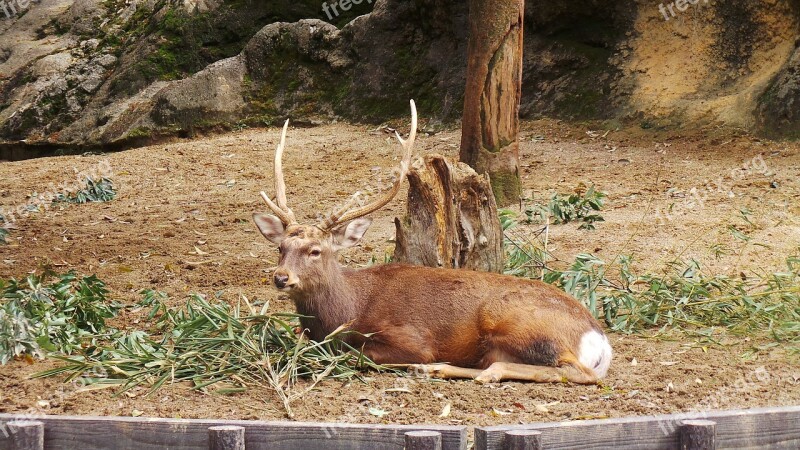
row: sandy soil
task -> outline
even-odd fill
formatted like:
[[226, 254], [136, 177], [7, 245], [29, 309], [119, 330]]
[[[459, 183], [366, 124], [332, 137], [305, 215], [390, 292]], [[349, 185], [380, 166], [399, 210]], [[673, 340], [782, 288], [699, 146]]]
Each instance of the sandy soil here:
[[[267, 284], [278, 253], [256, 231], [250, 220], [251, 212], [263, 209], [258, 190], [271, 190], [271, 158], [279, 130], [254, 130], [139, 149], [104, 156], [62, 157], [0, 164], [0, 204], [7, 209], [26, 202], [29, 193], [46, 191], [49, 184], [74, 180], [76, 172], [89, 169], [107, 159], [120, 194], [113, 202], [51, 209], [19, 220], [9, 246], [0, 247], [0, 277], [19, 277], [45, 266], [97, 275], [108, 283], [114, 297], [127, 303], [137, 300], [140, 289], [153, 288], [168, 292], [179, 301], [189, 292], [222, 292], [232, 302], [240, 294], [271, 300], [273, 310], [291, 310], [291, 305]], [[524, 123], [522, 153], [524, 185], [538, 200], [555, 191], [569, 192], [580, 183], [594, 184], [609, 194], [603, 222], [591, 233], [571, 224], [551, 228], [549, 249], [562, 261], [572, 261], [577, 253], [592, 252], [610, 261], [619, 253], [633, 253], [640, 268], [656, 271], [673, 258], [697, 258], [715, 271], [737, 275], [741, 271], [776, 270], [800, 245], [800, 145], [760, 141], [746, 136], [721, 139], [674, 137], [629, 133], [592, 134], [551, 122]], [[326, 382], [294, 404], [297, 420], [378, 423], [433, 423], [478, 425], [668, 413], [690, 410], [800, 404], [800, 366], [780, 348], [760, 352], [754, 359], [741, 356], [763, 341], [718, 335], [721, 344], [711, 345], [683, 335], [652, 338], [611, 334], [615, 355], [610, 373], [601, 386], [540, 385], [513, 383], [480, 386], [469, 381], [434, 382], [374, 374], [365, 382]], [[185, 385], [170, 386], [147, 398], [141, 390], [116, 398], [111, 391], [78, 392], [56, 379], [28, 380], [30, 374], [53, 366], [53, 362], [14, 362], [0, 369], [0, 412], [34, 411], [51, 414], [131, 415], [194, 418], [281, 419], [285, 416], [278, 400], [265, 390], [226, 397], [190, 391]], [[393, 167], [400, 150], [383, 132], [355, 126], [332, 125], [316, 128], [291, 130], [285, 162], [290, 202], [301, 221], [342, 203], [351, 192], [373, 185], [380, 170]], [[403, 213], [404, 201], [395, 201], [379, 213], [363, 245], [342, 255], [345, 264], [356, 266], [389, 252], [393, 217]], [[455, 131], [419, 138], [417, 152], [455, 154], [460, 135]], [[726, 229], [728, 225], [744, 226], [738, 214], [743, 207], [753, 211], [746, 231], [757, 241], [770, 247], [741, 246]], [[708, 247], [720, 242], [740, 251], [740, 255], [713, 259]], [[127, 312], [116, 325], [134, 327], [139, 317]], [[371, 406], [388, 412], [381, 419], [369, 413]], [[708, 190], [709, 182], [725, 188]], [[439, 417], [449, 404], [450, 414]]]

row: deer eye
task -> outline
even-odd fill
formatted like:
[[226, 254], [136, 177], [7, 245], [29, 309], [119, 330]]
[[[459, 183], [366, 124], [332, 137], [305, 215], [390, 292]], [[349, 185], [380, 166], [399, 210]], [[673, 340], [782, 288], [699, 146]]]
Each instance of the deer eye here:
[[314, 249], [310, 251], [309, 255], [312, 257], [319, 257], [321, 254], [321, 250], [319, 249]]

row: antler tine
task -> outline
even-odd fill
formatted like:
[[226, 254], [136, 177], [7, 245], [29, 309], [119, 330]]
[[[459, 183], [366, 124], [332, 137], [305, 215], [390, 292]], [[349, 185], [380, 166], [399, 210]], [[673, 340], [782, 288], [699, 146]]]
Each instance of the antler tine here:
[[280, 219], [285, 226], [296, 223], [295, 219], [280, 208], [273, 202], [265, 192], [261, 191], [260, 194], [274, 214]]
[[281, 209], [288, 211], [289, 209], [287, 205], [286, 192], [286, 188], [282, 168], [282, 157], [285, 146], [285, 142], [290, 119], [287, 119], [282, 130], [280, 143], [276, 149], [274, 164], [276, 196], [277, 204]]
[[280, 143], [276, 149], [274, 164], [276, 199], [277, 204], [270, 199], [265, 192], [261, 192], [262, 197], [271, 209], [285, 225], [288, 225], [297, 223], [294, 214], [287, 204], [286, 193], [286, 187], [282, 169], [282, 156], [285, 146], [286, 137], [289, 124], [289, 119], [287, 119], [282, 130]]
[[400, 167], [400, 173], [391, 189], [375, 201], [367, 205], [348, 212], [351, 205], [361, 193], [356, 193], [347, 204], [324, 221], [321, 228], [330, 229], [341, 223], [344, 223], [369, 214], [381, 208], [390, 202], [398, 193], [410, 166], [413, 148], [416, 138], [418, 121], [417, 112], [414, 100], [410, 100], [410, 104], [412, 117], [411, 129], [407, 140], [402, 139], [398, 132], [395, 132], [396, 137], [402, 146], [404, 150], [403, 156]]

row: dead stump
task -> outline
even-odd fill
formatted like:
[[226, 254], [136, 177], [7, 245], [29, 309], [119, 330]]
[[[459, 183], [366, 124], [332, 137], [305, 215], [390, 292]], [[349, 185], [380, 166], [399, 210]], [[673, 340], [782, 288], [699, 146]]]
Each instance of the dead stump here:
[[465, 163], [450, 163], [443, 156], [432, 154], [417, 162], [408, 173], [409, 187], [407, 213], [404, 219], [395, 218], [396, 231], [395, 262], [433, 267], [458, 268], [501, 273], [503, 269], [503, 237], [494, 196], [488, 178], [478, 174]]

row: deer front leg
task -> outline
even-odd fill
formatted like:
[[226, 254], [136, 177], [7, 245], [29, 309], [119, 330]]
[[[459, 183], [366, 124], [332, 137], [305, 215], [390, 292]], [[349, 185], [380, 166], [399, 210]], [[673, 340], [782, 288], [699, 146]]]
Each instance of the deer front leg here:
[[462, 379], [477, 378], [483, 371], [479, 369], [464, 368], [447, 364], [416, 364], [408, 366], [408, 371], [418, 378]]

